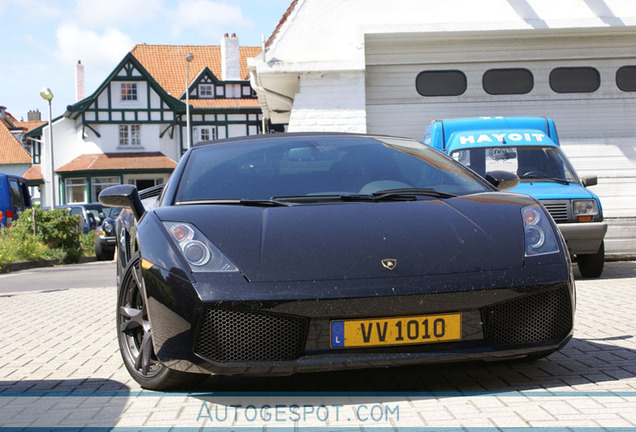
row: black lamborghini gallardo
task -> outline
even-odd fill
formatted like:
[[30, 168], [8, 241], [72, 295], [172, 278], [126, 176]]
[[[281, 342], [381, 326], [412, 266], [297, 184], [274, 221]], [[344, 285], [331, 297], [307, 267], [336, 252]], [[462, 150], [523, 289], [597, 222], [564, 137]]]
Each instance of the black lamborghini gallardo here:
[[568, 253], [554, 222], [542, 206], [529, 196], [499, 192], [519, 182], [513, 174], [497, 171], [481, 177], [437, 151], [412, 140], [391, 137], [339, 134], [283, 134], [209, 142], [193, 147], [183, 157], [166, 186], [142, 202], [136, 189], [129, 185], [112, 186], [99, 194], [102, 204], [127, 208], [130, 221], [119, 223], [119, 279], [117, 313], [118, 338], [125, 366], [142, 386], [156, 390], [185, 385], [200, 374], [290, 374], [298, 372], [482, 359], [497, 360], [544, 356], [562, 347], [572, 335], [575, 293]]

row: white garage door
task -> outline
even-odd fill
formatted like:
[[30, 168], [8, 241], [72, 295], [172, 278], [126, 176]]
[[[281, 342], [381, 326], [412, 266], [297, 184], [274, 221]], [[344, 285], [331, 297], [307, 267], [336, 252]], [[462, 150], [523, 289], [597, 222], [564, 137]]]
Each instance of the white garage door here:
[[593, 189], [601, 198], [607, 218], [612, 222], [610, 248], [616, 253], [636, 251], [636, 161], [636, 27], [614, 28], [399, 34], [369, 34], [365, 38], [367, 132], [407, 136], [421, 140], [427, 123], [435, 119], [482, 116], [545, 116], [555, 119], [564, 150], [581, 175], [599, 175], [599, 185]]

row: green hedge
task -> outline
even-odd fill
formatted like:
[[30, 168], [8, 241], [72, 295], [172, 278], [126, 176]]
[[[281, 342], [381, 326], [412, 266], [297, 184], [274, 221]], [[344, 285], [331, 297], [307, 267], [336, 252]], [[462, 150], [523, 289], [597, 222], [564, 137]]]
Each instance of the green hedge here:
[[[65, 210], [52, 210], [44, 211], [38, 207], [25, 210], [10, 228], [5, 228], [0, 231], [0, 267], [3, 263], [25, 260], [56, 259], [60, 262], [70, 263], [77, 262], [81, 256], [94, 256], [95, 231], [91, 231], [87, 234], [82, 234], [79, 225], [79, 215], [71, 215]], [[33, 214], [35, 214], [35, 225], [33, 219]]]

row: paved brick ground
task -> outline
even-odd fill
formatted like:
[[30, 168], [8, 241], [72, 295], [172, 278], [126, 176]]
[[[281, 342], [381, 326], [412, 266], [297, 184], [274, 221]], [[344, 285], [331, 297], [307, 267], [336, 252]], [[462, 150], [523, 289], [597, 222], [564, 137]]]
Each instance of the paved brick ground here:
[[298, 375], [282, 378], [210, 378], [191, 393], [157, 393], [141, 390], [123, 368], [117, 346], [114, 325], [115, 287], [0, 295], [0, 427], [180, 427], [266, 427], [312, 427], [329, 429], [336, 426], [405, 428], [422, 427], [432, 430], [442, 427], [489, 428], [624, 428], [636, 429], [636, 262], [609, 262], [602, 279], [577, 279], [578, 307], [574, 340], [564, 349], [548, 358], [532, 363], [521, 362], [427, 366]]

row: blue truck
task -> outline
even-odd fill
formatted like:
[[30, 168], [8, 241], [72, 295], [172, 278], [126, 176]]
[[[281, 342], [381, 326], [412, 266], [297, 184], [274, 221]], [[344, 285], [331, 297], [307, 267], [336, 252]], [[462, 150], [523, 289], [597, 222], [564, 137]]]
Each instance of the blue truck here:
[[579, 177], [565, 155], [561, 150], [555, 124], [552, 119], [540, 117], [488, 117], [440, 120], [434, 120], [426, 129], [423, 142], [442, 151], [485, 177], [494, 173], [509, 172], [519, 177], [519, 184], [509, 191], [530, 195], [538, 199], [549, 212], [564, 236], [569, 250], [584, 277], [598, 277], [602, 274], [605, 256], [604, 239], [608, 226], [603, 220], [602, 206], [598, 197], [586, 187], [598, 184], [597, 176]]
[[31, 199], [26, 180], [22, 177], [10, 174], [0, 173], [0, 228], [5, 227], [10, 227], [13, 221], [17, 219], [19, 213], [27, 208], [31, 208]]

